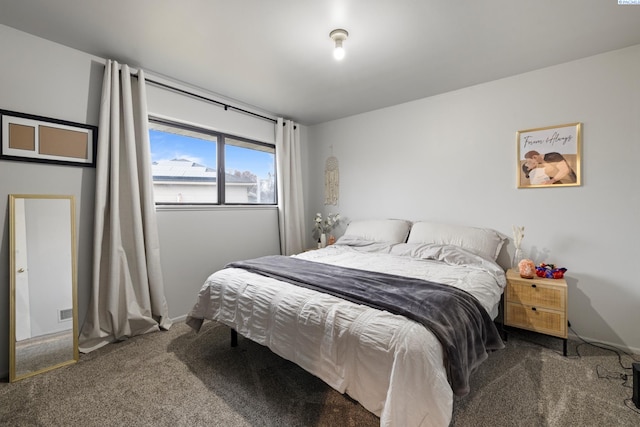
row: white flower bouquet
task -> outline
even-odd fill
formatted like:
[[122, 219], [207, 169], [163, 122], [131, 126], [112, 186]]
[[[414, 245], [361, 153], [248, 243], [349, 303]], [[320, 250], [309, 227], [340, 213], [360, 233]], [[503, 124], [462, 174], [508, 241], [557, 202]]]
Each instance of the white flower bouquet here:
[[320, 237], [320, 235], [329, 233], [340, 221], [340, 214], [329, 213], [325, 219], [321, 213], [317, 213], [314, 219], [314, 236]]
[[514, 245], [516, 249], [520, 249], [521, 247], [521, 243], [524, 236], [524, 226], [513, 226]]
[[515, 249], [512, 261], [512, 267], [518, 270], [520, 261], [526, 258], [524, 253], [521, 247], [522, 240], [524, 237], [524, 226], [513, 226], [513, 236]]

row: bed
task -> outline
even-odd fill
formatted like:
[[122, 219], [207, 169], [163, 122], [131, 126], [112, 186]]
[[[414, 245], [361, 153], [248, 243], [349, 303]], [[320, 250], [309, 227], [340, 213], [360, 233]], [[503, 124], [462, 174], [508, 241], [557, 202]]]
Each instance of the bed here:
[[[234, 263], [210, 276], [199, 292], [196, 303], [187, 318], [187, 323], [197, 331], [205, 320], [214, 320], [228, 326], [243, 336], [269, 348], [275, 353], [297, 364], [341, 393], [346, 393], [379, 417], [381, 426], [448, 426], [451, 420], [454, 394], [463, 395], [468, 392], [468, 377], [487, 356], [487, 352], [504, 347], [492, 320], [497, 316], [500, 299], [506, 282], [504, 271], [495, 261], [506, 237], [491, 229], [442, 224], [424, 221], [413, 223], [402, 220], [352, 221], [336, 244], [283, 259], [297, 271], [299, 266], [329, 271], [341, 281], [360, 271], [363, 277], [373, 276], [373, 284], [387, 278], [401, 278], [414, 285], [413, 292], [424, 282], [449, 288], [473, 302], [485, 320], [471, 320], [469, 329], [479, 329], [473, 334], [457, 324], [439, 329], [425, 326], [421, 317], [383, 307], [353, 300], [350, 293], [345, 297], [319, 290], [312, 284], [306, 287], [292, 281], [251, 269], [254, 264]], [[455, 352], [466, 346], [463, 342], [451, 343], [441, 338], [442, 330], [452, 330], [479, 348], [475, 357], [468, 358], [462, 382], [454, 375], [451, 365]], [[382, 292], [395, 293], [395, 288], [389, 292], [381, 283]], [[260, 258], [255, 264], [266, 262]], [[366, 290], [370, 284], [359, 287]]]

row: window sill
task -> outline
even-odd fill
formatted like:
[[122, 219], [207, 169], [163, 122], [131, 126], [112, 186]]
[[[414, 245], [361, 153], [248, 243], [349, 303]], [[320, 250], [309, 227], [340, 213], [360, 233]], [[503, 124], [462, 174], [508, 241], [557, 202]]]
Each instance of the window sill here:
[[156, 205], [156, 212], [167, 211], [205, 211], [228, 210], [277, 210], [277, 205], [221, 205], [199, 204], [176, 204], [168, 205], [163, 204], [159, 205]]

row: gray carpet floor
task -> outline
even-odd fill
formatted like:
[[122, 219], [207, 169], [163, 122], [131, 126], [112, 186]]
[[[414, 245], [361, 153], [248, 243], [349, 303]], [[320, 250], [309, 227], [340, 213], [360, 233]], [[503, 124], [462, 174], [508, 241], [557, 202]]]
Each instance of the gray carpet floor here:
[[47, 367], [57, 365], [68, 361], [74, 358], [74, 350], [73, 330], [65, 331], [29, 339], [16, 343], [16, 376], [20, 377]]
[[[266, 348], [240, 337], [238, 348], [229, 348], [229, 329], [214, 322], [207, 322], [197, 335], [183, 323], [176, 323], [169, 331], [157, 332], [109, 345], [81, 357], [78, 363], [14, 383], [0, 382], [0, 425], [15, 426], [378, 426], [379, 419], [365, 410], [355, 401], [334, 391], [318, 379], [272, 353]], [[624, 369], [615, 353], [572, 341], [569, 345], [569, 357], [563, 357], [560, 340], [520, 332], [509, 335], [506, 349], [492, 353], [471, 378], [471, 394], [455, 400], [452, 426], [640, 426], [640, 412], [631, 401], [631, 371]], [[628, 368], [632, 358], [624, 354], [620, 361]]]

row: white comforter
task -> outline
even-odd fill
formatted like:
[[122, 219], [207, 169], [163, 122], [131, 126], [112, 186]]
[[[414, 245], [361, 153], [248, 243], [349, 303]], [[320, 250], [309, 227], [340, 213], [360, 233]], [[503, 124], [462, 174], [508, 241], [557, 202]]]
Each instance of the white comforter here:
[[[242, 335], [268, 347], [283, 358], [290, 360], [321, 379], [339, 392], [348, 394], [378, 416], [382, 426], [447, 426], [451, 420], [453, 396], [444, 368], [442, 348], [434, 335], [423, 326], [404, 317], [342, 300], [338, 298], [234, 268], [227, 268], [212, 274], [202, 288], [189, 318], [216, 320], [235, 329]], [[304, 253], [296, 256], [309, 260], [349, 267], [420, 278], [461, 288], [474, 295], [494, 318], [505, 282], [504, 271], [496, 264], [452, 246], [407, 244], [385, 245], [343, 240], [342, 244]]]

